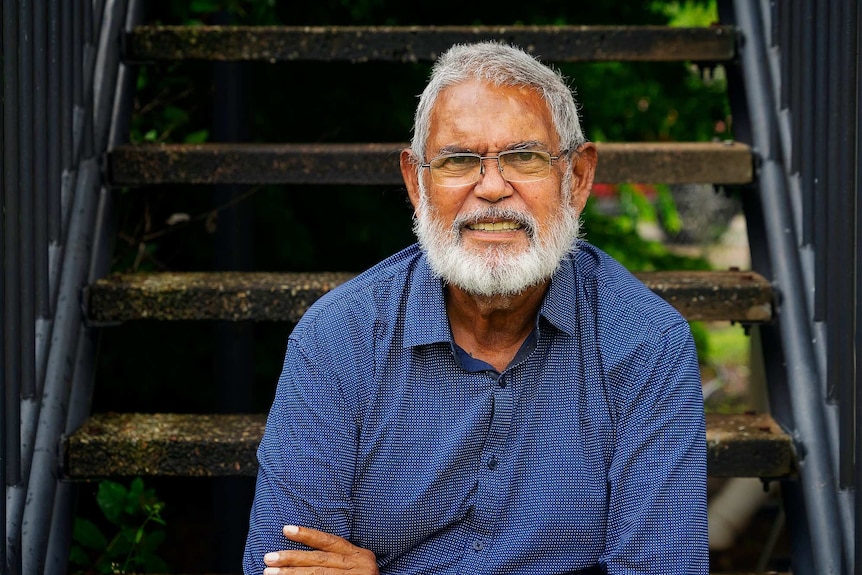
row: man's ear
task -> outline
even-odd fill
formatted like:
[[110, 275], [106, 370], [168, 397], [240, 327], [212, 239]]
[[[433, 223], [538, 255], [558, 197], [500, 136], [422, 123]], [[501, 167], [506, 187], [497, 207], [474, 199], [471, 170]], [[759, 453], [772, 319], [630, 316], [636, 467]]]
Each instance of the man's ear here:
[[597, 151], [595, 146], [592, 142], [587, 142], [578, 147], [571, 160], [571, 169], [573, 173], [571, 201], [578, 214], [582, 212], [584, 208], [591, 191], [594, 179], [597, 162]]
[[415, 209], [418, 204], [420, 199], [418, 178], [419, 176], [418, 163], [411, 148], [406, 148], [400, 152], [400, 166], [402, 177], [406, 187], [411, 202]]

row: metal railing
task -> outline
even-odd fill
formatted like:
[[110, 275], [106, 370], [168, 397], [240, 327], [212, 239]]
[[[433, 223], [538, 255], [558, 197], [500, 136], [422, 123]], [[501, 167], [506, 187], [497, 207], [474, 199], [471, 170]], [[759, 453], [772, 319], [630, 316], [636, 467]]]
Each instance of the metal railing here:
[[862, 483], [854, 461], [861, 445], [855, 418], [860, 378], [856, 365], [860, 352], [860, 204], [858, 181], [860, 101], [858, 40], [860, 14], [855, 0], [736, 0], [721, 3], [723, 23], [735, 23], [741, 32], [739, 85], [733, 113], [738, 138], [751, 143], [758, 157], [757, 201], [749, 201], [746, 213], [754, 245], [751, 253], [754, 267], [772, 279], [780, 293], [777, 330], [763, 333], [766, 370], [773, 375], [768, 387], [774, 415], [794, 435], [800, 460], [799, 484], [785, 486], [785, 504], [790, 520], [794, 573], [853, 573], [860, 547], [856, 526], [862, 518], [861, 510], [854, 512], [854, 494]]
[[3, 149], [0, 177], [3, 188], [2, 248], [3, 276], [0, 301], [3, 330], [2, 458], [0, 469], [5, 487], [2, 559], [0, 565], [4, 574], [65, 573], [70, 535], [71, 487], [58, 481], [60, 436], [79, 425], [88, 412], [93, 379], [93, 335], [85, 324], [79, 299], [84, 284], [106, 272], [109, 236], [105, 227], [111, 199], [102, 181], [102, 155], [127, 130], [119, 129], [115, 117], [129, 99], [131, 75], [120, 62], [122, 34], [133, 22], [138, 10], [124, 0], [63, 1], [59, 0], [4, 0], [2, 4], [3, 90]]

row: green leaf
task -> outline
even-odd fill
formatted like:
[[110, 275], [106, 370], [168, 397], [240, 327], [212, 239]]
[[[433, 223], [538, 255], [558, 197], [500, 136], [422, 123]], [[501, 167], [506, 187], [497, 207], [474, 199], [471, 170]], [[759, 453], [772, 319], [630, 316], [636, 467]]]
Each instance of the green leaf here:
[[192, 0], [189, 6], [191, 12], [196, 13], [210, 13], [218, 11], [220, 8], [219, 2], [212, 0]]
[[73, 545], [70, 547], [69, 560], [70, 564], [83, 567], [90, 567], [92, 563], [91, 559], [84, 549], [77, 545]]
[[96, 499], [99, 506], [107, 519], [115, 524], [119, 524], [123, 510], [124, 510], [128, 492], [125, 487], [118, 483], [111, 481], [104, 481], [100, 483]]
[[186, 143], [203, 143], [207, 141], [209, 136], [209, 130], [203, 129], [191, 133], [185, 136], [184, 141]]
[[162, 116], [167, 122], [175, 124], [182, 124], [188, 121], [188, 112], [176, 106], [167, 105], [162, 111]]
[[131, 517], [139, 516], [141, 509], [141, 502], [144, 495], [144, 486], [143, 481], [139, 476], [132, 481], [130, 485], [124, 508], [124, 512]]
[[105, 536], [93, 522], [89, 520], [81, 518], [75, 518], [73, 526], [73, 540], [84, 547], [95, 550], [101, 550], [107, 547], [107, 540]]

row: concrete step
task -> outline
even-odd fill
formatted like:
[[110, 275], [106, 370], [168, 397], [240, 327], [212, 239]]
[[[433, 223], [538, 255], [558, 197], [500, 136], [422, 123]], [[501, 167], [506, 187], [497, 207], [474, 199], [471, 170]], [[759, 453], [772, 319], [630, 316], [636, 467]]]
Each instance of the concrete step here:
[[407, 62], [430, 61], [454, 43], [466, 43], [484, 40], [495, 40], [527, 47], [547, 61], [726, 61], [734, 58], [736, 37], [734, 29], [728, 26], [689, 28], [654, 26], [414, 26], [406, 27], [368, 26], [355, 27], [200, 26], [139, 26], [126, 36], [125, 55], [127, 61], [213, 60], [220, 61], [348, 61], [353, 62], [386, 61]]
[[[256, 451], [265, 426], [265, 414], [243, 415], [127, 414], [104, 413], [94, 415], [80, 428], [64, 440], [63, 475], [69, 479], [86, 480], [107, 477], [144, 476], [203, 477], [226, 476], [254, 476], [257, 470]], [[779, 478], [793, 475], [795, 467], [794, 449], [790, 438], [769, 415], [761, 414], [723, 415], [707, 413], [708, 474], [713, 477], [748, 477]]]
[[[208, 144], [129, 144], [119, 146], [107, 153], [107, 172], [110, 185], [131, 187], [178, 183], [199, 184], [309, 184], [402, 185], [398, 156], [407, 143], [352, 143], [330, 144], [266, 143], [212, 143]], [[729, 142], [650, 142], [646, 143], [597, 143], [599, 159], [596, 180], [602, 183], [682, 184], [686, 183], [747, 184], [753, 180], [753, 158], [751, 149], [745, 144]]]
[[[315, 300], [353, 275], [345, 273], [188, 272], [116, 274], [98, 280], [86, 289], [85, 304], [88, 319], [98, 324], [145, 319], [168, 321], [180, 320], [275, 321], [296, 322]], [[773, 287], [761, 276], [751, 271], [664, 271], [660, 272], [639, 272], [634, 274], [651, 289], [675, 307], [689, 320], [751, 322], [769, 322], [773, 317]]]

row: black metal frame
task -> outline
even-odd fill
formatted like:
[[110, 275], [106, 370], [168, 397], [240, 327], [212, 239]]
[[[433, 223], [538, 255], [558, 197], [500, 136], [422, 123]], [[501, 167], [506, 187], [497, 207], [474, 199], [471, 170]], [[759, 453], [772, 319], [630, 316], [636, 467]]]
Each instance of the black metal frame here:
[[736, 0], [721, 3], [723, 23], [736, 23], [741, 33], [739, 73], [731, 77], [735, 127], [740, 139], [751, 144], [758, 156], [757, 200], [746, 207], [754, 267], [773, 281], [780, 293], [777, 328], [763, 329], [763, 344], [773, 414], [794, 436], [800, 461], [799, 481], [783, 487], [793, 546], [795, 573], [851, 573], [861, 546], [856, 527], [862, 519], [862, 506], [854, 512], [854, 493], [862, 484], [855, 463], [862, 435], [856, 423], [859, 377], [856, 362], [860, 356], [859, 287], [860, 233], [858, 172], [859, 160], [859, 101], [858, 55], [859, 11], [856, 1], [787, 0], [783, 2]]
[[11, 56], [3, 59], [3, 160], [0, 176], [3, 183], [2, 254], [4, 274], [0, 309], [3, 319], [2, 477], [5, 488], [2, 561], [2, 573], [65, 573], [70, 539], [72, 485], [59, 482], [59, 448], [62, 435], [78, 427], [88, 413], [93, 379], [94, 333], [85, 325], [79, 298], [84, 285], [107, 272], [109, 234], [105, 232], [110, 196], [102, 182], [102, 156], [126, 129], [112, 130], [116, 112], [123, 109], [131, 94], [131, 75], [120, 61], [122, 36], [138, 19], [138, 1], [106, 0], [64, 2], [60, 0], [3, 1], [2, 9], [3, 53]]

